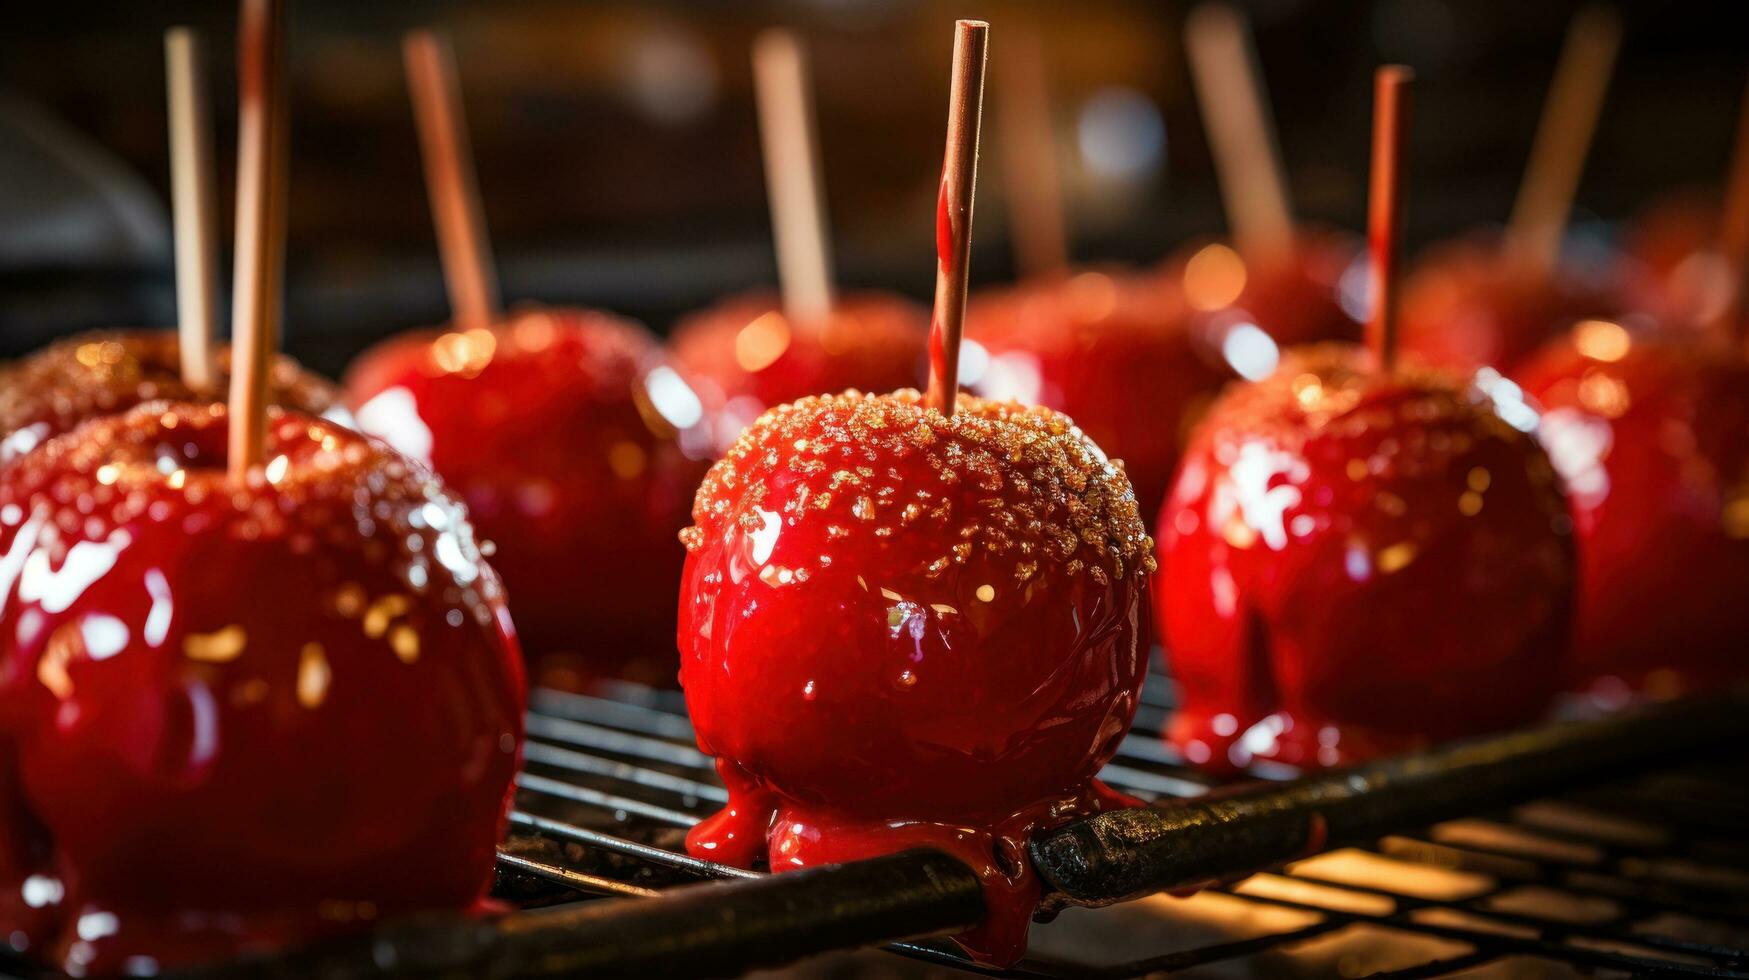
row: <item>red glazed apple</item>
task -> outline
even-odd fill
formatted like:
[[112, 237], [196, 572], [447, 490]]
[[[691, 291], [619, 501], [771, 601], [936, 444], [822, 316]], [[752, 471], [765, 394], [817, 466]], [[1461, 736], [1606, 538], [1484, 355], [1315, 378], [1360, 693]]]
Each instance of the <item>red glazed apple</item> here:
[[746, 431], [698, 490], [681, 604], [682, 681], [701, 749], [714, 755], [732, 796], [728, 807], [690, 832], [687, 847], [697, 855], [746, 867], [763, 858], [776, 871], [923, 846], [939, 847], [977, 869], [986, 884], [987, 923], [959, 941], [981, 960], [1006, 964], [1019, 957], [1040, 886], [1023, 850], [1028, 834], [1115, 802], [1094, 777], [1128, 728], [1146, 666], [1141, 619], [1153, 551], [1124, 475], [1061, 414], [962, 396], [952, 417], [924, 408], [916, 392], [810, 398], [771, 410]]
[[524, 683], [497, 576], [482, 562], [464, 512], [424, 468], [343, 427], [302, 414], [269, 409], [265, 467], [244, 487], [227, 479], [225, 407], [159, 402], [96, 420], [33, 451], [0, 476], [0, 822], [8, 854], [0, 860], [0, 927], [36, 959], [79, 975], [152, 972], [363, 929], [376, 917], [473, 907], [489, 886], [518, 756]]
[[1568, 487], [1579, 543], [1581, 585], [1574, 666], [1576, 683], [1620, 690], [1622, 683], [1664, 695], [1707, 688], [1749, 676], [1744, 642], [1749, 633], [1749, 489], [1749, 363], [1727, 351], [1632, 332], [1613, 322], [1591, 321], [1581, 324], [1525, 365], [1518, 379], [1545, 408], [1542, 438]]
[[1626, 291], [1629, 308], [1652, 316], [1665, 329], [1688, 330], [1712, 326], [1727, 310], [1738, 277], [1720, 250], [1721, 214], [1720, 204], [1704, 194], [1689, 193], [1671, 196], [1646, 209], [1624, 232], [1618, 276]]
[[[1355, 270], [1364, 269], [1356, 261], [1361, 248], [1353, 236], [1330, 231], [1301, 231], [1290, 254], [1278, 262], [1247, 261], [1233, 248], [1221, 242], [1203, 242], [1181, 251], [1166, 263], [1165, 276], [1181, 294], [1190, 313], [1192, 328], [1220, 350], [1233, 330], [1248, 324], [1282, 347], [1329, 340], [1359, 340], [1361, 326], [1343, 302], [1346, 296], [1351, 307], [1363, 289]], [[1240, 375], [1254, 379], [1268, 371], [1254, 372], [1248, 362], [1238, 366]]]
[[1528, 433], [1536, 417], [1507, 384], [1490, 396], [1441, 373], [1411, 368], [1380, 375], [1365, 350], [1344, 344], [1292, 350], [1270, 379], [1234, 388], [1211, 410], [1189, 451], [1159, 521], [1161, 568], [1154, 597], [1170, 664], [1184, 697], [1168, 736], [1195, 764], [1226, 770], [1262, 756], [1294, 764], [1329, 765], [1534, 720], [1558, 690], [1570, 624], [1575, 559], [1562, 491], [1546, 456]]
[[391, 340], [365, 355], [348, 377], [347, 390], [362, 429], [432, 466], [466, 503], [482, 537], [494, 544], [493, 562], [504, 577], [521, 638], [542, 683], [573, 687], [584, 676], [621, 673], [651, 682], [672, 682], [672, 597], [684, 555], [675, 539], [711, 448], [699, 400], [662, 357], [656, 340], [636, 324], [597, 312], [538, 309], [519, 313], [493, 329], [415, 334]]
[[1092, 441], [1124, 463], [1143, 509], [1152, 512], [1164, 495], [1189, 429], [1229, 375], [1212, 349], [1202, 347], [1184, 327], [1183, 311], [1172, 291], [1153, 278], [1091, 270], [1058, 282], [1043, 282], [974, 297], [968, 307], [960, 375], [967, 388], [985, 397], [1047, 406], [1069, 414]]
[[1466, 374], [1486, 366], [1509, 373], [1528, 355], [1581, 319], [1614, 316], [1620, 307], [1619, 299], [1577, 277], [1559, 272], [1547, 278], [1510, 259], [1494, 244], [1466, 240], [1429, 251], [1403, 285], [1400, 334], [1402, 349], [1426, 363]]
[[[41, 443], [94, 417], [123, 411], [143, 402], [159, 399], [198, 400], [223, 396], [228, 382], [229, 349], [220, 347], [215, 353], [221, 371], [216, 392], [196, 393], [181, 379], [178, 339], [174, 331], [137, 330], [86, 334], [63, 340], [0, 370], [0, 468]], [[304, 371], [288, 358], [276, 358], [270, 378], [270, 401], [309, 414], [333, 413], [338, 407], [338, 391], [328, 381]]]
[[678, 323], [668, 344], [674, 363], [713, 405], [723, 406], [718, 444], [725, 448], [763, 409], [810, 395], [833, 393], [851, 388], [867, 391], [886, 391], [920, 385], [925, 372], [928, 313], [907, 300], [892, 294], [865, 292], [840, 295], [826, 323], [796, 325], [784, 314], [775, 295], [753, 294], [733, 297]]

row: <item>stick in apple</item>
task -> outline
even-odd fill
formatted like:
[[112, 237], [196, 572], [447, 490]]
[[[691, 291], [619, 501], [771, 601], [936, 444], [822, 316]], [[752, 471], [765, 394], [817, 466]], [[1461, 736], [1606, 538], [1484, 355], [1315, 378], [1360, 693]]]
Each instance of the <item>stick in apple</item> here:
[[1250, 262], [1268, 262], [1283, 260], [1293, 248], [1293, 225], [1284, 172], [1249, 27], [1242, 13], [1223, 3], [1204, 3], [1193, 10], [1186, 21], [1186, 42], [1199, 106], [1215, 160], [1223, 202], [1237, 250]]
[[1397, 346], [1396, 311], [1404, 210], [1404, 179], [1410, 84], [1414, 73], [1402, 65], [1380, 67], [1375, 74], [1375, 86], [1368, 232], [1374, 292], [1371, 314], [1366, 330], [1367, 343], [1381, 372], [1394, 370]]
[[460, 329], [486, 327], [497, 319], [499, 309], [498, 288], [471, 154], [453, 55], [447, 41], [428, 29], [409, 32], [403, 41], [403, 57], [415, 114], [429, 196], [454, 325]]
[[818, 325], [829, 315], [832, 305], [832, 265], [823, 200], [820, 158], [812, 93], [805, 54], [798, 38], [788, 30], [770, 29], [756, 37], [752, 56], [763, 157], [784, 312], [793, 325]]
[[1558, 262], [1563, 237], [1621, 41], [1620, 17], [1611, 7], [1595, 6], [1582, 9], [1571, 23], [1541, 117], [1524, 178], [1507, 227], [1505, 243], [1514, 258], [1540, 277], [1550, 275]]
[[211, 391], [215, 382], [211, 355], [217, 320], [216, 249], [217, 230], [211, 120], [207, 99], [206, 71], [201, 41], [195, 30], [181, 26], [165, 32], [165, 45], [172, 180], [173, 218], [180, 360], [183, 380], [193, 391]]
[[238, 53], [239, 84], [239, 138], [233, 312], [233, 341], [228, 468], [230, 476], [241, 483], [261, 460], [265, 431], [265, 406], [270, 362], [279, 336], [285, 237], [286, 128], [283, 0], [243, 0]]
[[936, 219], [937, 267], [930, 341], [930, 377], [925, 403], [948, 416], [956, 409], [959, 355], [968, 284], [968, 271], [989, 25], [983, 21], [961, 20], [956, 23], [946, 143]]

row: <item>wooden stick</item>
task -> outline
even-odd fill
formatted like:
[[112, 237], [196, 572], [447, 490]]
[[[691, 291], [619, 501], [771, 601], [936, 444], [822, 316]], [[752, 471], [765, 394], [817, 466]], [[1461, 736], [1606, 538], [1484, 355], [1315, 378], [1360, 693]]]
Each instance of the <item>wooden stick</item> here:
[[798, 38], [790, 31], [770, 28], [756, 37], [752, 57], [768, 198], [778, 262], [783, 308], [792, 323], [819, 324], [829, 315], [832, 305], [832, 265], [823, 198], [820, 157], [814, 107], [805, 54]]
[[217, 318], [217, 231], [212, 134], [203, 51], [197, 32], [181, 26], [165, 32], [165, 47], [172, 168], [173, 220], [180, 359], [183, 381], [195, 392], [210, 392], [216, 387], [211, 353]]
[[1749, 331], [1749, 276], [1749, 90], [1747, 88], [1740, 104], [1733, 150], [1728, 172], [1719, 235], [1719, 251], [1732, 277], [1732, 301], [1719, 313], [1725, 322], [1717, 324], [1718, 336], [1726, 337], [1740, 350], [1746, 340], [1745, 331]]
[[951, 416], [956, 409], [959, 355], [968, 284], [968, 271], [989, 25], [984, 21], [960, 20], [956, 22], [945, 154], [937, 210], [937, 240], [938, 260], [930, 341], [930, 375], [925, 404]]
[[485, 327], [497, 319], [499, 307], [498, 288], [472, 159], [453, 55], [447, 40], [428, 30], [414, 30], [404, 36], [403, 56], [422, 153], [423, 163], [454, 325], [458, 328]]
[[1548, 276], [1558, 263], [1563, 237], [1621, 41], [1621, 17], [1610, 7], [1593, 6], [1582, 9], [1571, 22], [1541, 117], [1524, 178], [1507, 227], [1506, 246], [1513, 256], [1537, 275]]
[[1285, 175], [1249, 26], [1242, 12], [1224, 3], [1204, 3], [1192, 11], [1186, 21], [1186, 43], [1198, 101], [1218, 172], [1220, 192], [1238, 251], [1252, 261], [1274, 261], [1286, 257], [1293, 248], [1293, 224]]
[[1397, 344], [1396, 311], [1404, 211], [1404, 179], [1409, 106], [1409, 88], [1414, 73], [1407, 67], [1392, 64], [1376, 71], [1369, 206], [1369, 241], [1374, 293], [1371, 314], [1367, 327], [1367, 342], [1380, 371], [1389, 372], [1395, 368]]
[[285, 236], [285, 167], [286, 135], [284, 35], [285, 0], [242, 0], [238, 61], [239, 83], [239, 143], [235, 243], [232, 374], [230, 395], [229, 474], [234, 481], [245, 481], [251, 468], [262, 462], [270, 362], [277, 342], [281, 302]]
[[1050, 279], [1065, 274], [1069, 263], [1063, 194], [1058, 174], [1043, 47], [1035, 24], [1007, 27], [1006, 54], [997, 64], [999, 134], [1007, 183], [1008, 208], [1017, 269], [1024, 276]]

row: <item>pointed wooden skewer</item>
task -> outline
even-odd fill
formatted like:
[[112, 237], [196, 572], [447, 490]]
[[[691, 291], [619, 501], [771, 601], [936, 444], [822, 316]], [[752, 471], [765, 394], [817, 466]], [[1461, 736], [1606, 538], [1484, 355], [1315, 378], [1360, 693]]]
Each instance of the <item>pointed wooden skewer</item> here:
[[823, 198], [820, 159], [814, 107], [805, 54], [798, 38], [788, 30], [770, 29], [756, 37], [752, 56], [765, 174], [777, 257], [783, 309], [792, 324], [819, 324], [829, 315], [832, 305], [832, 265]]
[[1539, 277], [1551, 274], [1558, 263], [1565, 230], [1606, 93], [1621, 38], [1621, 18], [1611, 7], [1593, 6], [1582, 9], [1572, 20], [1544, 107], [1525, 174], [1507, 228], [1505, 242], [1510, 255]]
[[1409, 88], [1414, 72], [1401, 65], [1380, 67], [1376, 72], [1369, 199], [1369, 245], [1373, 276], [1373, 303], [1365, 337], [1379, 371], [1388, 373], [1394, 369], [1397, 349], [1397, 305], [1404, 207], [1404, 192], [1409, 104]]
[[284, 37], [285, 6], [283, 0], [242, 0], [238, 61], [239, 83], [239, 138], [234, 270], [233, 339], [228, 467], [232, 480], [245, 481], [251, 469], [262, 462], [270, 365], [279, 332], [285, 240], [286, 129]]
[[180, 362], [183, 381], [195, 392], [210, 392], [216, 386], [212, 355], [217, 318], [216, 251], [217, 229], [212, 134], [204, 59], [199, 35], [190, 28], [178, 27], [165, 32], [165, 47], [171, 156], [173, 215]]
[[968, 270], [989, 25], [983, 21], [959, 20], [956, 24], [945, 153], [937, 210], [937, 244], [938, 260], [930, 341], [930, 372], [925, 404], [951, 416], [956, 409], [960, 347], [968, 284]]
[[499, 317], [499, 293], [468, 138], [453, 55], [447, 41], [430, 30], [414, 30], [403, 37], [403, 60], [414, 109], [428, 191], [455, 328], [465, 329], [488, 326]]
[[1293, 225], [1286, 181], [1250, 30], [1243, 13], [1224, 3], [1204, 3], [1193, 10], [1186, 21], [1186, 42], [1196, 95], [1215, 161], [1223, 203], [1238, 251], [1250, 262], [1268, 262], [1283, 259], [1293, 248]]
[[1740, 105], [1732, 155], [1729, 166], [1719, 234], [1719, 251], [1731, 278], [1731, 301], [1718, 313], [1723, 322], [1715, 324], [1715, 335], [1725, 337], [1741, 352], [1749, 331], [1749, 88], [1745, 89]]
[[1058, 278], [1068, 269], [1069, 259], [1063, 195], [1058, 173], [1043, 46], [1035, 25], [1005, 27], [1005, 54], [996, 67], [998, 89], [995, 103], [1000, 125], [998, 133], [1006, 178], [1008, 209], [1017, 270], [1025, 277]]

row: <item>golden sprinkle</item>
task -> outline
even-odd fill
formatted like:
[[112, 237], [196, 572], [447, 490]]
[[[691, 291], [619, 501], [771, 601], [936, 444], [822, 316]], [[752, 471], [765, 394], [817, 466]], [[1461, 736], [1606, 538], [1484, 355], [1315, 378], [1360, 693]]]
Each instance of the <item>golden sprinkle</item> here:
[[410, 626], [402, 624], [394, 627], [388, 635], [388, 640], [397, 657], [404, 663], [411, 664], [418, 659], [420, 652], [420, 641], [418, 633]]
[[478, 375], [491, 361], [496, 352], [497, 338], [489, 329], [475, 328], [466, 331], [446, 333], [432, 342], [431, 351], [433, 360], [442, 371], [471, 377]]
[[408, 611], [413, 604], [407, 595], [391, 594], [380, 598], [371, 605], [365, 614], [363, 621], [363, 630], [366, 636], [375, 639], [382, 638], [387, 632], [392, 620]]
[[1614, 322], [1593, 319], [1580, 322], [1573, 329], [1574, 344], [1580, 353], [1595, 360], [1612, 363], [1619, 361], [1629, 353], [1632, 345], [1632, 337], [1625, 328]]
[[1475, 516], [1483, 509], [1484, 499], [1481, 494], [1471, 490], [1463, 493], [1459, 498], [1458, 509], [1465, 516]]
[[238, 658], [247, 646], [247, 633], [240, 624], [232, 624], [214, 632], [205, 634], [191, 633], [184, 637], [183, 648], [185, 656], [192, 660], [208, 663], [228, 663]]
[[[934, 573], [950, 567], [960, 544], [991, 554], [1048, 554], [1053, 565], [1078, 574], [1091, 566], [1119, 576], [1154, 571], [1153, 547], [1122, 466], [1108, 461], [1069, 418], [1053, 411], [965, 396], [951, 418], [924, 406], [915, 390], [887, 395], [844, 394], [814, 397], [771, 409], [750, 426], [702, 482], [693, 511], [696, 532], [681, 539], [694, 550], [735, 526], [757, 531], [757, 510], [777, 511], [796, 521], [820, 521], [828, 540], [916, 538], [942, 542], [941, 554], [919, 556], [919, 568]], [[801, 471], [791, 465], [796, 441], [806, 439], [814, 466]], [[911, 474], [933, 474], [935, 478], [917, 482]]]
[[305, 644], [300, 653], [296, 690], [299, 703], [307, 709], [315, 709], [324, 702], [332, 677], [331, 670], [325, 656], [325, 651], [321, 643], [311, 642]]
[[1350, 459], [1346, 466], [1346, 474], [1351, 481], [1362, 481], [1368, 474], [1368, 467], [1365, 460], [1358, 458]]
[[1579, 384], [1578, 399], [1586, 409], [1604, 418], [1618, 418], [1628, 410], [1631, 400], [1627, 386], [1619, 380], [1606, 374], [1602, 370], [1593, 368], [1586, 371], [1582, 376]]
[[1485, 493], [1491, 484], [1491, 474], [1485, 467], [1475, 466], [1468, 472], [1466, 481], [1469, 489], [1477, 493]]
[[1386, 547], [1376, 554], [1376, 566], [1381, 573], [1388, 575], [1399, 571], [1414, 561], [1418, 553], [1418, 548], [1413, 542], [1405, 541]]
[[346, 618], [356, 618], [363, 610], [368, 597], [362, 586], [356, 583], [344, 583], [334, 592], [333, 607], [338, 614]]
[[993, 601], [995, 597], [995, 590], [993, 586], [989, 584], [985, 584], [978, 587], [975, 594], [980, 601], [987, 602]]
[[37, 679], [58, 699], [64, 700], [73, 694], [74, 689], [67, 667], [72, 658], [83, 651], [83, 640], [77, 623], [67, 623], [56, 629], [48, 639], [45, 650], [37, 665]]

